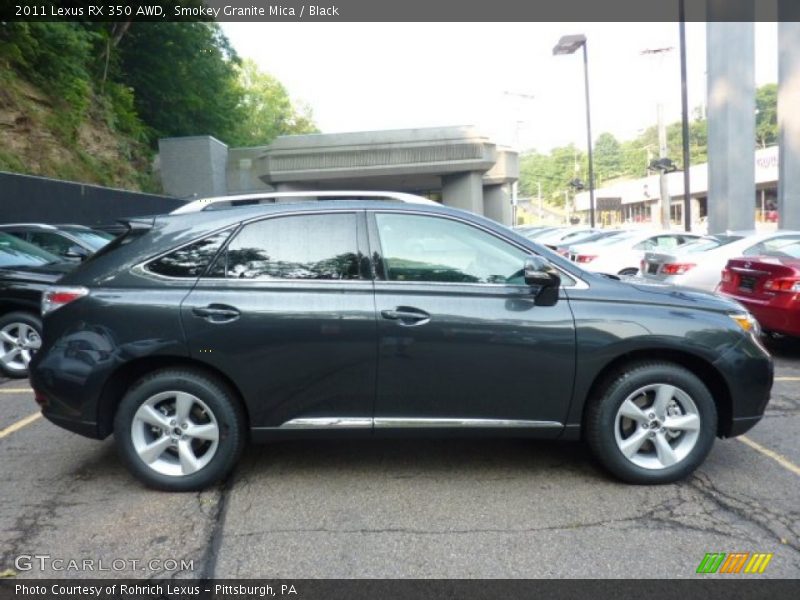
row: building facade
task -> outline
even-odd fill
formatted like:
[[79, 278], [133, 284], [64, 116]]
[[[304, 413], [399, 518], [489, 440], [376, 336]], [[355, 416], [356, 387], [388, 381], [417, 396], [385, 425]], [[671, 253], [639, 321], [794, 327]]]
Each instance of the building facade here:
[[[596, 219], [599, 224], [612, 225], [643, 223], [660, 224], [659, 176], [657, 175], [615, 183], [595, 190], [595, 203]], [[777, 221], [779, 154], [779, 146], [772, 146], [755, 151], [754, 171], [756, 192], [753, 198], [753, 208], [756, 223], [773, 223]], [[705, 230], [709, 208], [709, 186], [708, 163], [703, 163], [690, 167], [691, 208], [692, 230]], [[676, 171], [667, 175], [668, 188], [671, 199], [671, 221], [674, 226], [683, 226], [684, 181], [682, 172]], [[574, 210], [584, 221], [588, 221], [589, 207], [589, 192], [581, 192], [574, 197]]]
[[471, 127], [440, 127], [382, 131], [282, 136], [269, 145], [249, 148], [231, 148], [210, 136], [203, 136], [161, 139], [159, 143], [159, 166], [164, 191], [173, 197], [188, 198], [266, 191], [361, 190], [397, 191], [418, 194], [451, 206], [467, 210], [510, 225], [512, 220], [512, 189], [519, 172], [517, 153], [494, 143]]

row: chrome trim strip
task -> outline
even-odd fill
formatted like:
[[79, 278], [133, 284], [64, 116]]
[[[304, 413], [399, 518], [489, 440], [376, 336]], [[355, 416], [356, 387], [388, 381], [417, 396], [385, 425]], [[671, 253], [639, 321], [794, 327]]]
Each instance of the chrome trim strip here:
[[493, 419], [425, 418], [395, 417], [370, 418], [363, 417], [320, 417], [316, 418], [301, 418], [293, 419], [282, 424], [278, 429], [317, 429], [340, 428], [404, 428], [563, 428], [563, 423], [552, 421]]
[[316, 429], [339, 428], [370, 428], [373, 424], [373, 419], [365, 417], [324, 417], [320, 418], [301, 418], [293, 419], [282, 424], [279, 429]]
[[523, 420], [489, 419], [430, 418], [384, 418], [373, 419], [375, 428], [562, 428], [563, 424], [558, 422], [550, 421]]

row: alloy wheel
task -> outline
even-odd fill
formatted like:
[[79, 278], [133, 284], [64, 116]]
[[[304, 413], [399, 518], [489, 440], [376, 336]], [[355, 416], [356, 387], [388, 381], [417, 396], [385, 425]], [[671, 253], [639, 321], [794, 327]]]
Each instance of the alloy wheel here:
[[190, 393], [179, 391], [167, 391], [153, 395], [143, 402], [136, 412], [131, 425], [131, 438], [135, 452], [149, 468], [161, 474], [176, 477], [192, 474], [202, 469], [210, 463], [219, 448], [220, 429], [216, 417], [204, 402]]
[[697, 443], [701, 427], [701, 418], [696, 404], [686, 392], [678, 387], [664, 383], [643, 386], [631, 394], [621, 403], [615, 418], [614, 431], [617, 447], [626, 459], [640, 467], [652, 470], [666, 469], [680, 463], [689, 455]]
[[0, 329], [0, 362], [8, 369], [12, 371], [26, 371], [32, 356], [41, 346], [41, 337], [34, 327], [22, 322], [12, 322]]

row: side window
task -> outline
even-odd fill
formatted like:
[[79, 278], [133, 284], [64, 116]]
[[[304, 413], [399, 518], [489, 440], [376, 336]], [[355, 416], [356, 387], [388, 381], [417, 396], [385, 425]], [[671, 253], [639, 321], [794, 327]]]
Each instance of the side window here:
[[681, 242], [677, 236], [669, 235], [661, 236], [657, 237], [656, 247], [660, 249], [672, 249], [678, 246]]
[[49, 252], [58, 256], [64, 256], [70, 248], [75, 244], [68, 239], [60, 235], [49, 232], [29, 232], [29, 242]]
[[795, 249], [791, 247], [800, 241], [800, 236], [781, 236], [764, 240], [750, 247], [743, 252], [743, 256], [773, 255], [771, 256], [793, 256]]
[[633, 246], [633, 250], [642, 250], [646, 251], [653, 250], [656, 246], [656, 242], [654, 238], [650, 238], [641, 242], [640, 242]]
[[522, 270], [527, 254], [514, 246], [473, 226], [447, 219], [427, 216], [384, 213], [375, 214], [383, 254], [384, 274], [389, 281], [475, 283], [504, 283], [523, 284]]
[[185, 246], [149, 263], [145, 266], [146, 270], [161, 275], [179, 278], [195, 278], [201, 275], [222, 246], [232, 230], [229, 229]]
[[246, 225], [228, 245], [211, 270], [209, 276], [243, 279], [351, 280], [360, 278], [356, 215], [352, 213], [298, 215], [266, 219]]

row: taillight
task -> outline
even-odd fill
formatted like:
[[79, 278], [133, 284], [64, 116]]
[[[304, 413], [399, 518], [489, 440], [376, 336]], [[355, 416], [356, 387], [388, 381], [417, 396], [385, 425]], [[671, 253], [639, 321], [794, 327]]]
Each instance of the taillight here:
[[721, 282], [724, 283], [729, 283], [733, 281], [733, 276], [732, 272], [726, 269], [722, 271], [721, 276]]
[[661, 273], [668, 275], [680, 275], [685, 273], [697, 265], [690, 263], [668, 263], [663, 265], [661, 269]]
[[769, 279], [763, 284], [763, 289], [772, 291], [789, 292], [800, 292], [800, 279], [794, 278], [776, 278], [774, 279]]
[[594, 255], [586, 255], [579, 254], [577, 257], [576, 262], [581, 263], [588, 263], [594, 260], [598, 256]]
[[46, 289], [43, 294], [41, 302], [41, 314], [43, 316], [76, 300], [87, 295], [90, 291], [84, 287], [53, 286]]

